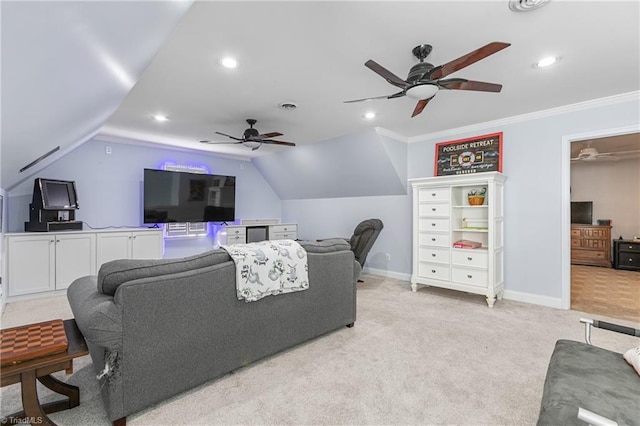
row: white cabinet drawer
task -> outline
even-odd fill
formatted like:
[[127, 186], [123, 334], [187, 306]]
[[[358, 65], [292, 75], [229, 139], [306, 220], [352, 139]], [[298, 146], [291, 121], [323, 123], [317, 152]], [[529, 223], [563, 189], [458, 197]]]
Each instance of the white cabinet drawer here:
[[418, 212], [419, 216], [436, 217], [449, 216], [450, 212], [450, 203], [424, 203], [419, 205]]
[[246, 243], [246, 239], [245, 235], [227, 235], [227, 245], [236, 244], [244, 244]]
[[450, 219], [425, 218], [421, 218], [419, 221], [419, 231], [430, 231], [449, 232], [449, 227]]
[[488, 254], [486, 251], [460, 250], [454, 250], [452, 253], [452, 263], [458, 265], [466, 266], [479, 267], [485, 268], [488, 267]]
[[279, 225], [273, 225], [269, 226], [270, 239], [274, 238], [271, 238], [271, 234], [287, 232], [291, 234], [292, 233], [297, 233], [297, 225], [293, 224], [283, 224]]
[[419, 189], [418, 194], [418, 201], [422, 202], [425, 201], [441, 201], [450, 202], [450, 192], [448, 187], [444, 187], [442, 188], [427, 188]]
[[450, 269], [448, 265], [444, 265], [436, 264], [432, 263], [420, 262], [418, 268], [418, 275], [421, 277], [440, 280], [449, 281]]
[[482, 287], [486, 287], [488, 282], [488, 274], [486, 270], [471, 269], [454, 267], [452, 270], [452, 281], [460, 283], [478, 286]]
[[448, 248], [421, 247], [419, 249], [419, 260], [428, 262], [449, 263], [450, 255]]
[[450, 239], [449, 234], [425, 233], [420, 233], [419, 238], [419, 244], [422, 245], [444, 247], [450, 247]]
[[243, 227], [232, 227], [228, 226], [225, 228], [227, 233], [228, 238], [232, 236], [236, 236], [240, 235], [245, 236], [246, 234], [246, 227], [242, 226]]
[[294, 230], [293, 232], [280, 232], [270, 233], [269, 235], [269, 239], [272, 240], [292, 239], [293, 240], [297, 239], [297, 234]]

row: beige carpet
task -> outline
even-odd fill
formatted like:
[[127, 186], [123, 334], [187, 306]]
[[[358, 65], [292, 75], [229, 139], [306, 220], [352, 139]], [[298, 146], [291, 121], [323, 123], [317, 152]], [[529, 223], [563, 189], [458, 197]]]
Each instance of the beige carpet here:
[[[416, 293], [411, 292], [409, 283], [367, 275], [358, 290], [358, 317], [354, 329], [344, 328], [217, 379], [128, 418], [129, 425], [195, 424], [208, 425], [376, 425], [380, 424], [532, 425], [536, 422], [547, 364], [556, 340], [562, 338], [583, 340], [583, 327], [578, 321], [584, 314], [501, 300], [490, 310], [481, 296], [424, 287]], [[52, 414], [51, 419], [60, 425], [108, 425], [89, 358], [77, 359], [75, 373], [61, 378], [81, 387], [81, 405], [74, 409]], [[60, 317], [71, 317], [64, 296], [8, 305], [1, 321], [3, 327]], [[638, 345], [639, 339], [594, 329], [593, 343], [620, 352]], [[19, 385], [2, 388], [1, 414], [5, 416], [20, 408]], [[41, 401], [52, 400], [49, 391], [41, 387]], [[633, 323], [617, 321], [621, 324], [639, 326]]]

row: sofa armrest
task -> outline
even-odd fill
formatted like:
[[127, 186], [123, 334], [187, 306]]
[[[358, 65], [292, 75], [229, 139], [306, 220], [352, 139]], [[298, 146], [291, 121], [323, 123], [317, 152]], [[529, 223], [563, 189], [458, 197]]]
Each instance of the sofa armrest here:
[[591, 327], [594, 327], [616, 332], [633, 336], [640, 337], [640, 330], [630, 327], [628, 327], [608, 322], [591, 319], [581, 318], [580, 321], [585, 324], [585, 340], [587, 344], [592, 345], [591, 340]]
[[99, 292], [96, 285], [97, 276], [87, 276], [75, 280], [67, 289], [67, 297], [75, 319], [78, 326], [85, 338], [90, 342], [105, 348], [114, 348], [121, 345], [122, 337], [122, 309], [114, 303], [113, 297]]

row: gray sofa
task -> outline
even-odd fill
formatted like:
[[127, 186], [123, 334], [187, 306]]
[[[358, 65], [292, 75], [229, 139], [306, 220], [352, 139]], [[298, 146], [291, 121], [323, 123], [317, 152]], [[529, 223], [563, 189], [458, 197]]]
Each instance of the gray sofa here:
[[96, 372], [101, 372], [100, 386], [108, 418], [115, 424], [125, 424], [127, 416], [207, 381], [298, 344], [344, 326], [352, 326], [356, 319], [356, 281], [361, 269], [347, 243], [339, 238], [320, 242], [300, 242], [308, 254], [309, 289], [303, 291], [272, 296], [250, 303], [236, 299], [235, 265], [224, 249], [218, 249], [187, 258], [155, 260], [118, 260], [103, 264], [97, 276], [83, 277], [73, 282], [68, 289], [67, 296], [78, 326], [86, 338]]
[[640, 425], [640, 377], [624, 359], [622, 354], [591, 345], [590, 330], [591, 326], [640, 337], [640, 330], [596, 320], [583, 320], [586, 328], [586, 343], [567, 340], [558, 340], [553, 351], [545, 380], [538, 422], [537, 426], [556, 425], [612, 425], [607, 421], [615, 422], [619, 425]]

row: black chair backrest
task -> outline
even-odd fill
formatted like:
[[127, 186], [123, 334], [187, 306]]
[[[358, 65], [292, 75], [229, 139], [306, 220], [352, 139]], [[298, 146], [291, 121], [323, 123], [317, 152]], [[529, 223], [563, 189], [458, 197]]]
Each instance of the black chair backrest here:
[[358, 224], [355, 229], [353, 235], [350, 240], [351, 250], [354, 252], [355, 258], [363, 268], [367, 256], [378, 236], [383, 228], [383, 222], [379, 219], [367, 219]]

